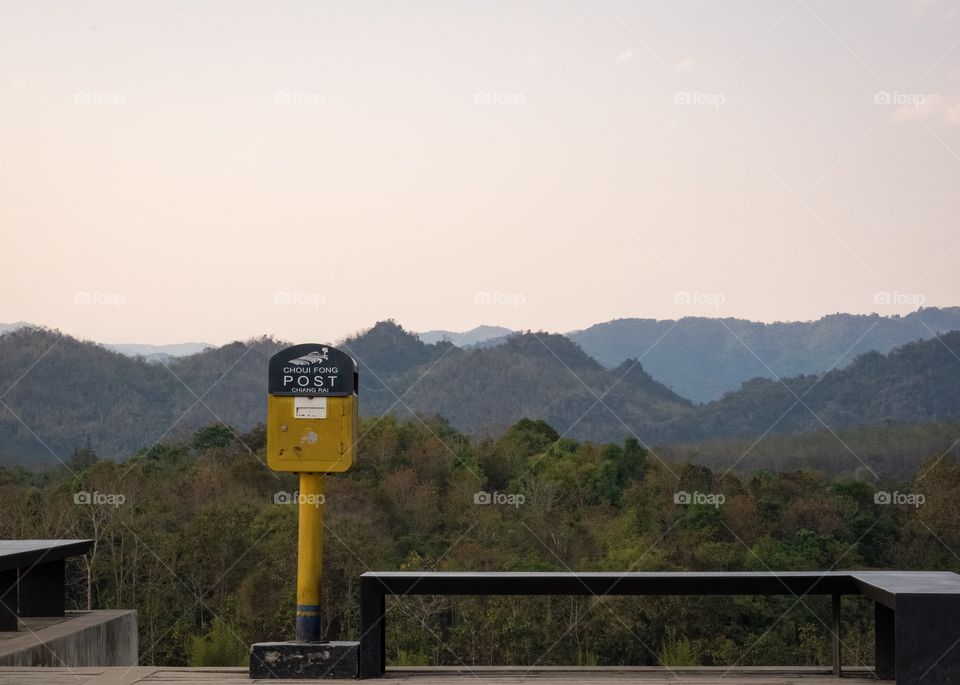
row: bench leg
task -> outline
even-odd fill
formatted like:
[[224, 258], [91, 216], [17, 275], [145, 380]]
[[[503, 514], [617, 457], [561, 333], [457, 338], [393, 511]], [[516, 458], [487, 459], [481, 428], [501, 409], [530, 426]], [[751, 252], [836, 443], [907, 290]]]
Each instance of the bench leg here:
[[37, 564], [22, 571], [19, 577], [19, 615], [25, 617], [48, 616], [63, 616], [65, 612], [65, 560], [60, 560]]
[[875, 673], [877, 678], [881, 680], [894, 680], [896, 672], [896, 663], [894, 610], [875, 602]]
[[842, 654], [841, 631], [840, 623], [841, 617], [841, 595], [832, 595], [832, 645], [833, 675], [836, 677], [842, 677]]
[[898, 594], [896, 598], [896, 609], [892, 614], [895, 649], [894, 668], [897, 685], [955, 685], [960, 682], [960, 596], [941, 594]]
[[18, 626], [17, 621], [17, 569], [10, 569], [8, 570], [0, 571], [0, 631], [16, 631]]
[[359, 676], [363, 678], [380, 678], [385, 671], [385, 597], [382, 587], [376, 582], [361, 582], [360, 611], [360, 653]]

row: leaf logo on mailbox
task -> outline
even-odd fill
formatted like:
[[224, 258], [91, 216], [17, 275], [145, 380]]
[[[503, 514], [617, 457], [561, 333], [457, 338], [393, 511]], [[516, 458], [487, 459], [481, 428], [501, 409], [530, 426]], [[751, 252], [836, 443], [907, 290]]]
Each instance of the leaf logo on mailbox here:
[[329, 351], [327, 347], [323, 347], [318, 351], [313, 351], [303, 356], [288, 360], [286, 363], [299, 366], [308, 366], [317, 363], [327, 361], [329, 357], [328, 354]]

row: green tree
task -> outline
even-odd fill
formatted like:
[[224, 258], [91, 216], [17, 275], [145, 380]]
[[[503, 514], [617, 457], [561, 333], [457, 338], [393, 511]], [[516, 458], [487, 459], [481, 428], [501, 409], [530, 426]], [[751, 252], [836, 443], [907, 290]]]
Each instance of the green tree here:
[[202, 451], [217, 448], [226, 448], [234, 439], [234, 432], [228, 426], [221, 424], [212, 424], [197, 431], [193, 436], [192, 445], [195, 450]]
[[243, 666], [248, 663], [249, 655], [245, 641], [237, 635], [236, 631], [220, 616], [216, 616], [211, 623], [209, 631], [205, 635], [194, 637], [190, 652], [190, 665], [196, 667], [215, 667]]

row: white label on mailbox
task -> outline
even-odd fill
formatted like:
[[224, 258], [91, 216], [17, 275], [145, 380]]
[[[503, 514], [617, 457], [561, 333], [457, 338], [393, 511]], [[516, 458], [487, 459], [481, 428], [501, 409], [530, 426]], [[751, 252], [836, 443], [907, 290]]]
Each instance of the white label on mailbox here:
[[327, 416], [327, 398], [314, 396], [298, 396], [294, 398], [294, 417], [298, 419], [325, 419]]

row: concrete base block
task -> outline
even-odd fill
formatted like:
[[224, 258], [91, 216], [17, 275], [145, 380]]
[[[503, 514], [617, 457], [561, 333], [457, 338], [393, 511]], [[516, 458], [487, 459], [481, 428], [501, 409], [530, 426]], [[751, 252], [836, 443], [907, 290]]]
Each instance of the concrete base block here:
[[357, 677], [359, 658], [359, 642], [351, 641], [334, 641], [313, 643], [288, 641], [260, 643], [252, 645], [250, 653], [250, 677], [262, 679], [329, 678], [344, 679]]

